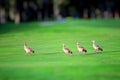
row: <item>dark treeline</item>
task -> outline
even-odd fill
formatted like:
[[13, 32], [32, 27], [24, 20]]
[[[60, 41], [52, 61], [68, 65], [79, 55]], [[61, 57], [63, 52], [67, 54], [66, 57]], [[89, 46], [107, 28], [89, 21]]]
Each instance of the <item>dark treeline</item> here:
[[120, 11], [119, 5], [119, 1], [117, 0], [0, 0], [0, 22], [3, 23], [7, 21], [15, 21], [13, 22], [18, 23], [22, 21], [41, 20], [39, 21], [43, 20], [56, 19], [60, 19], [68, 17], [79, 18], [89, 19], [96, 18], [112, 18], [119, 19]]

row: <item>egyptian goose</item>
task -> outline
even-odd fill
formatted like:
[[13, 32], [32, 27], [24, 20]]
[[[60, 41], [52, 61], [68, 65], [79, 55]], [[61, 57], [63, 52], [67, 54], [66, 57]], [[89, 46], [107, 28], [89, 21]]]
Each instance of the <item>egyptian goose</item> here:
[[63, 51], [67, 54], [72, 54], [72, 51], [70, 49], [66, 48], [65, 44], [63, 44]]
[[86, 53], [87, 51], [84, 47], [80, 46], [79, 42], [77, 42], [77, 48], [80, 54], [80, 52], [82, 52]]
[[95, 49], [95, 54], [96, 52], [97, 51], [103, 51], [103, 49], [99, 46], [96, 44], [95, 40], [92, 40], [93, 44], [93, 48]]
[[26, 55], [28, 55], [28, 53], [34, 53], [34, 49], [33, 51], [32, 48], [29, 48], [26, 43], [25, 41], [24, 44], [24, 50], [26, 51]]

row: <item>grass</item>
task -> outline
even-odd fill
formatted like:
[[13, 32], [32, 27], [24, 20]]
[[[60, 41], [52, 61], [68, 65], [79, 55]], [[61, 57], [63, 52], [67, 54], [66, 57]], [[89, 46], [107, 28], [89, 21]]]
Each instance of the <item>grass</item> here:
[[[119, 80], [120, 78], [120, 25], [120, 20], [72, 20], [68, 20], [59, 22], [55, 21], [43, 22], [36, 22], [20, 23], [19, 25], [15, 25], [15, 24], [11, 22], [7, 22], [6, 24], [0, 24], [0, 80], [62, 80], [60, 79], [69, 80]], [[92, 42], [90, 41], [94, 39], [104, 50], [101, 54], [94, 54], [94, 51], [92, 47]], [[25, 52], [23, 49], [23, 45], [24, 39], [27, 43], [27, 44], [35, 50], [35, 54], [30, 54], [29, 56], [25, 56]], [[88, 50], [87, 54], [79, 54], [78, 56], [78, 52], [76, 48], [76, 42], [78, 41]], [[62, 50], [62, 46], [63, 42], [69, 48], [73, 51], [73, 55], [69, 56], [65, 55], [63, 51]]]

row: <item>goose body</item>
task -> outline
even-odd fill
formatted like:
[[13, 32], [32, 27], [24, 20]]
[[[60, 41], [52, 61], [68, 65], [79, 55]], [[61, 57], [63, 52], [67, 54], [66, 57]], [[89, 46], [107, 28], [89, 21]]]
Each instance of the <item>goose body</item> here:
[[27, 54], [30, 53], [34, 53], [34, 50], [31, 48], [27, 46], [26, 42], [24, 42], [24, 49]]
[[102, 51], [104, 50], [100, 47], [100, 46], [96, 44], [95, 40], [91, 41], [93, 42], [93, 47], [96, 53], [96, 51]]
[[63, 44], [63, 51], [67, 54], [72, 54], [72, 51], [70, 49], [66, 48], [65, 44]]
[[80, 54], [80, 52], [82, 52], [86, 53], [87, 51], [83, 46], [79, 46], [81, 45], [77, 42], [77, 48]]

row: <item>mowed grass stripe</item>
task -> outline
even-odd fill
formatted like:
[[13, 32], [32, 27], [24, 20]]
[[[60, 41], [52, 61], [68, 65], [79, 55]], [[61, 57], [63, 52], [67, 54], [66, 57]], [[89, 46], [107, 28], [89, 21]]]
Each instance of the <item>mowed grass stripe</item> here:
[[[15, 25], [14, 23], [9, 22], [6, 24], [0, 24], [0, 79], [3, 80], [56, 80], [62, 80], [60, 79], [69, 80], [97, 80], [95, 79], [104, 80], [119, 80], [120, 76], [120, 68], [119, 70], [120, 64], [120, 53], [120, 48], [119, 50], [120, 42], [119, 44], [120, 36], [119, 34], [120, 30], [120, 20], [116, 21], [116, 20], [75, 20], [68, 19], [68, 20], [61, 22], [54, 21], [46, 22], [36, 22], [20, 23], [19, 25]], [[28, 45], [28, 46], [32, 47], [35, 51], [35, 54], [31, 54], [27, 56], [25, 56], [25, 52], [23, 48], [23, 42], [26, 41]], [[92, 48], [92, 44], [91, 40], [94, 40], [92, 39], [96, 40], [97, 44], [101, 46], [103, 48], [103, 52], [96, 54], [94, 54], [94, 49]], [[78, 54], [78, 52], [76, 46], [76, 42], [80, 42], [82, 46], [86, 48], [88, 52], [85, 54]], [[73, 55], [69, 56], [65, 54], [62, 50], [62, 46], [63, 42], [67, 47], [73, 51]]]

